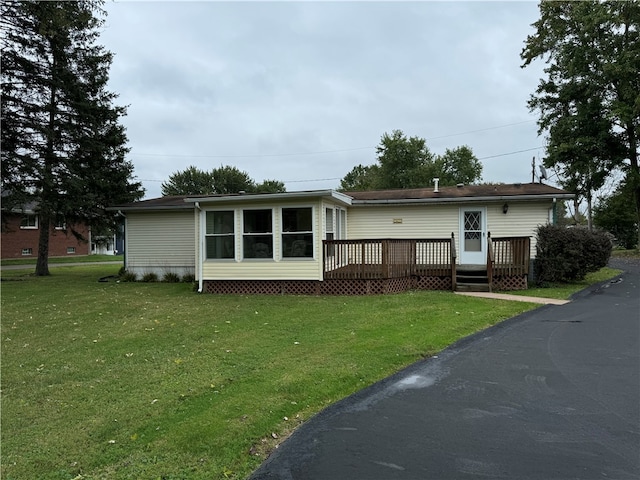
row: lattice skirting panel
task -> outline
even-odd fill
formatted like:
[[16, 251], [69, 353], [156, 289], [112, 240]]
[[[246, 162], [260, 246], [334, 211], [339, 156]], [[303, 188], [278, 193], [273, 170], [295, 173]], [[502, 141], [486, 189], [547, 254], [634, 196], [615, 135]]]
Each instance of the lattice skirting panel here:
[[493, 290], [502, 290], [506, 291], [513, 290], [526, 290], [528, 287], [527, 275], [522, 275], [520, 276], [509, 276], [497, 277], [493, 279]]
[[451, 277], [424, 276], [419, 276], [421, 277], [417, 277], [417, 283], [415, 288], [419, 290], [452, 290], [452, 281]]
[[276, 295], [280, 294], [299, 295], [317, 295], [321, 294], [320, 287], [321, 282], [315, 281], [307, 281], [301, 280], [297, 281], [259, 280], [221, 280], [217, 281], [209, 280], [203, 280], [203, 292], [218, 294], [261, 294]]
[[203, 292], [217, 294], [263, 294], [276, 295], [280, 294], [293, 295], [372, 295], [397, 293], [413, 289], [422, 290], [451, 290], [451, 277], [426, 277], [422, 276], [391, 279], [372, 279], [328, 280], [322, 281], [288, 280], [284, 281], [272, 280], [223, 280], [203, 280]]

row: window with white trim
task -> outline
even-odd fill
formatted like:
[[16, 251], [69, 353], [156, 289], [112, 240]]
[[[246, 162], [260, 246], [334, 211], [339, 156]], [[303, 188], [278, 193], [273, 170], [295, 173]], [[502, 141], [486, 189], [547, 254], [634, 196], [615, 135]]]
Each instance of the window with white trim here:
[[206, 218], [205, 237], [206, 255], [207, 259], [235, 259], [235, 218], [233, 209], [223, 211], [206, 211]]
[[313, 240], [313, 212], [311, 207], [303, 207], [301, 208], [282, 208], [282, 254], [283, 258], [313, 258], [314, 243]]
[[74, 247], [67, 247], [67, 254], [75, 254], [76, 252], [76, 248]]
[[33, 255], [33, 249], [31, 248], [23, 248], [22, 251], [22, 255], [25, 256], [29, 256]]
[[37, 229], [38, 227], [38, 219], [37, 215], [33, 214], [24, 214], [21, 220], [20, 227], [22, 229]]
[[271, 209], [257, 209], [253, 210], [243, 210], [243, 256], [250, 259], [261, 258], [273, 258], [273, 215]]
[[63, 218], [59, 217], [57, 217], [55, 221], [55, 223], [54, 228], [57, 230], [66, 230], [66, 224]]

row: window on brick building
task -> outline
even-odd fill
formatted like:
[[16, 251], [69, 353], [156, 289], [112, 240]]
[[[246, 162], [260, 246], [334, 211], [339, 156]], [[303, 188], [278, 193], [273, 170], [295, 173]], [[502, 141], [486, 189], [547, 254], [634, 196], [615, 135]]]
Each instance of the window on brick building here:
[[37, 215], [33, 214], [24, 214], [21, 220], [20, 227], [22, 229], [37, 229], [38, 227], [38, 220]]

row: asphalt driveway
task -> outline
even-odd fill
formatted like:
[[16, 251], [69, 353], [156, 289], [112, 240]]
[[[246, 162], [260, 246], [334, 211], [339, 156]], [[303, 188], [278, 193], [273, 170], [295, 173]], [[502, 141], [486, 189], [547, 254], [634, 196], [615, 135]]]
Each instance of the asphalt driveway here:
[[433, 358], [418, 363], [396, 375], [334, 405], [304, 424], [253, 474], [252, 479], [304, 480], [449, 479], [640, 479], [640, 264], [620, 265], [627, 270], [620, 278], [578, 294], [571, 303], [562, 306], [546, 305], [462, 341]]

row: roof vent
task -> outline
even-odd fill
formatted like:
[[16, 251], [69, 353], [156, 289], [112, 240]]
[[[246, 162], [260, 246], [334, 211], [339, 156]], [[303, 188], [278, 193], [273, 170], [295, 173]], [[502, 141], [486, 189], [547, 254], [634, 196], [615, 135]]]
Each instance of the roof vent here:
[[434, 183], [434, 193], [439, 193], [439, 177], [438, 179], [437, 177], [433, 179]]
[[457, 186], [457, 188], [461, 188], [465, 186], [464, 185], [463, 183], [459, 183], [455, 186]]

